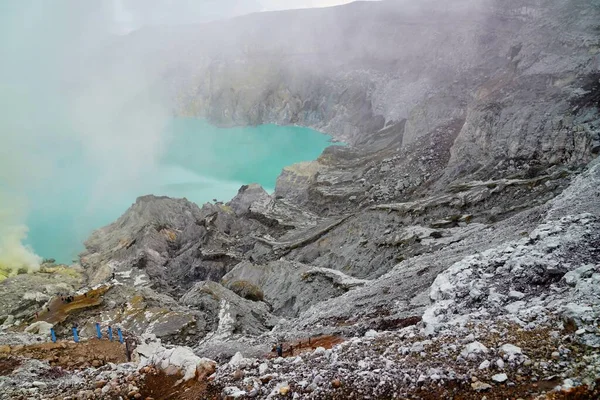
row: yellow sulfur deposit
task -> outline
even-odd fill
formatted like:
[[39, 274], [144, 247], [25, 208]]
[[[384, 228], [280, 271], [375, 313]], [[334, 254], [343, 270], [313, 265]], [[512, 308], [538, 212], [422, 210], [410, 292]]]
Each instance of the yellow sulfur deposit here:
[[10, 212], [8, 207], [2, 208], [2, 204], [0, 204], [0, 280], [22, 273], [28, 273], [38, 270], [41, 259], [22, 243], [27, 236], [27, 227], [23, 225], [16, 223], [13, 216]]

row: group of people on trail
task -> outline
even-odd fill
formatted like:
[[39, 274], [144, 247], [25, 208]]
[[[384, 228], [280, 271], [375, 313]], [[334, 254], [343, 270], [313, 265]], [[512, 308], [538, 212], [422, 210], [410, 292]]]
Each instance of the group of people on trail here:
[[66, 296], [61, 294], [60, 297], [62, 302], [65, 303], [70, 303], [74, 301], [75, 299], [76, 298], [72, 295]]
[[[275, 350], [278, 357], [283, 357], [284, 351], [282, 342], [280, 342], [275, 346]], [[289, 347], [289, 349], [285, 352], [288, 353], [292, 356], [294, 355], [294, 346], [290, 342]], [[314, 348], [314, 343], [315, 342], [311, 343], [311, 339], [310, 336], [304, 346], [310, 348]], [[302, 341], [300, 340], [296, 345], [296, 350], [301, 351], [303, 347]]]

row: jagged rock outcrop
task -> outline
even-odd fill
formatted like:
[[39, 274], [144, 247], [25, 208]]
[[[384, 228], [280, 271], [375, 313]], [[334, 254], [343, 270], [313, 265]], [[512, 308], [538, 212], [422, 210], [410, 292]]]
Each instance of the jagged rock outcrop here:
[[195, 284], [179, 301], [184, 305], [202, 312], [207, 324], [207, 331], [212, 332], [208, 340], [222, 340], [227, 339], [234, 335], [257, 335], [273, 327], [275, 322], [274, 317], [270, 314], [268, 305], [260, 301], [256, 302], [242, 298], [232, 291], [215, 282], [206, 281]]
[[134, 285], [149, 284], [149, 276], [163, 281], [166, 277], [164, 266], [171, 259], [173, 251], [180, 245], [196, 239], [202, 235], [203, 229], [198, 223], [201, 219], [200, 209], [196, 205], [184, 200], [169, 199], [165, 197], [157, 198], [146, 196], [138, 199], [128, 212], [112, 224], [94, 232], [86, 242], [86, 250], [81, 256], [82, 265], [87, 268], [90, 284], [94, 285], [109, 280], [114, 273], [122, 280]]
[[329, 298], [339, 296], [354, 287], [362, 285], [364, 281], [348, 276], [338, 271], [322, 268], [317, 268], [297, 262], [283, 261], [274, 261], [264, 265], [257, 265], [247, 262], [240, 263], [231, 271], [223, 277], [222, 282], [229, 288], [237, 282], [247, 282], [257, 286], [264, 295], [264, 299], [272, 308], [272, 314], [288, 317], [294, 317], [311, 306]]

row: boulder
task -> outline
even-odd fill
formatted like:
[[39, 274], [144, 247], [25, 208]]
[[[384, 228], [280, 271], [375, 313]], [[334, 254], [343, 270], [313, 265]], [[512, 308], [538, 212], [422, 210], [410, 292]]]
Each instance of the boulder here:
[[30, 333], [44, 335], [48, 336], [52, 333], [50, 331], [53, 326], [54, 325], [44, 321], [37, 321], [25, 328], [25, 332]]
[[134, 359], [139, 360], [139, 369], [151, 365], [170, 374], [181, 373], [184, 381], [197, 377], [198, 371], [202, 371], [205, 374], [211, 370], [214, 372], [216, 362], [206, 358], [201, 358], [195, 355], [191, 348], [179, 346], [170, 348], [163, 347], [161, 343], [154, 335], [143, 335], [144, 343], [140, 344], [134, 351]]
[[509, 356], [520, 354], [522, 354], [522, 351], [520, 347], [510, 344], [505, 344], [500, 347], [500, 352]]
[[488, 352], [488, 348], [479, 342], [475, 341], [466, 345], [461, 353], [461, 356], [465, 357], [465, 358], [473, 354], [484, 354]]

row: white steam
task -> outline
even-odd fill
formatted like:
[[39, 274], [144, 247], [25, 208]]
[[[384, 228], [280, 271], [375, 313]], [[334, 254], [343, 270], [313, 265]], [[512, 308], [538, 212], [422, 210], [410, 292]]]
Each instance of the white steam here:
[[[8, 1], [0, 5], [0, 49], [3, 61], [0, 65], [0, 198], [0, 270], [13, 272], [36, 269], [41, 259], [23, 244], [27, 234], [25, 223], [28, 211], [27, 198], [31, 204], [37, 198], [50, 199], [67, 186], [55, 179], [58, 169], [85, 167], [96, 172], [91, 182], [80, 182], [89, 188], [87, 212], [92, 216], [96, 209], [111, 201], [112, 194], [124, 188], [131, 189], [145, 172], [152, 170], [164, 146], [164, 131], [170, 115], [162, 102], [165, 97], [158, 88], [156, 75], [152, 66], [144, 65], [142, 54], [119, 54], [111, 51], [114, 22], [111, 2], [82, 2], [75, 0], [58, 0], [50, 2], [30, 1]], [[75, 215], [74, 220], [86, 219], [86, 215]], [[81, 195], [74, 190], [73, 196]]]

